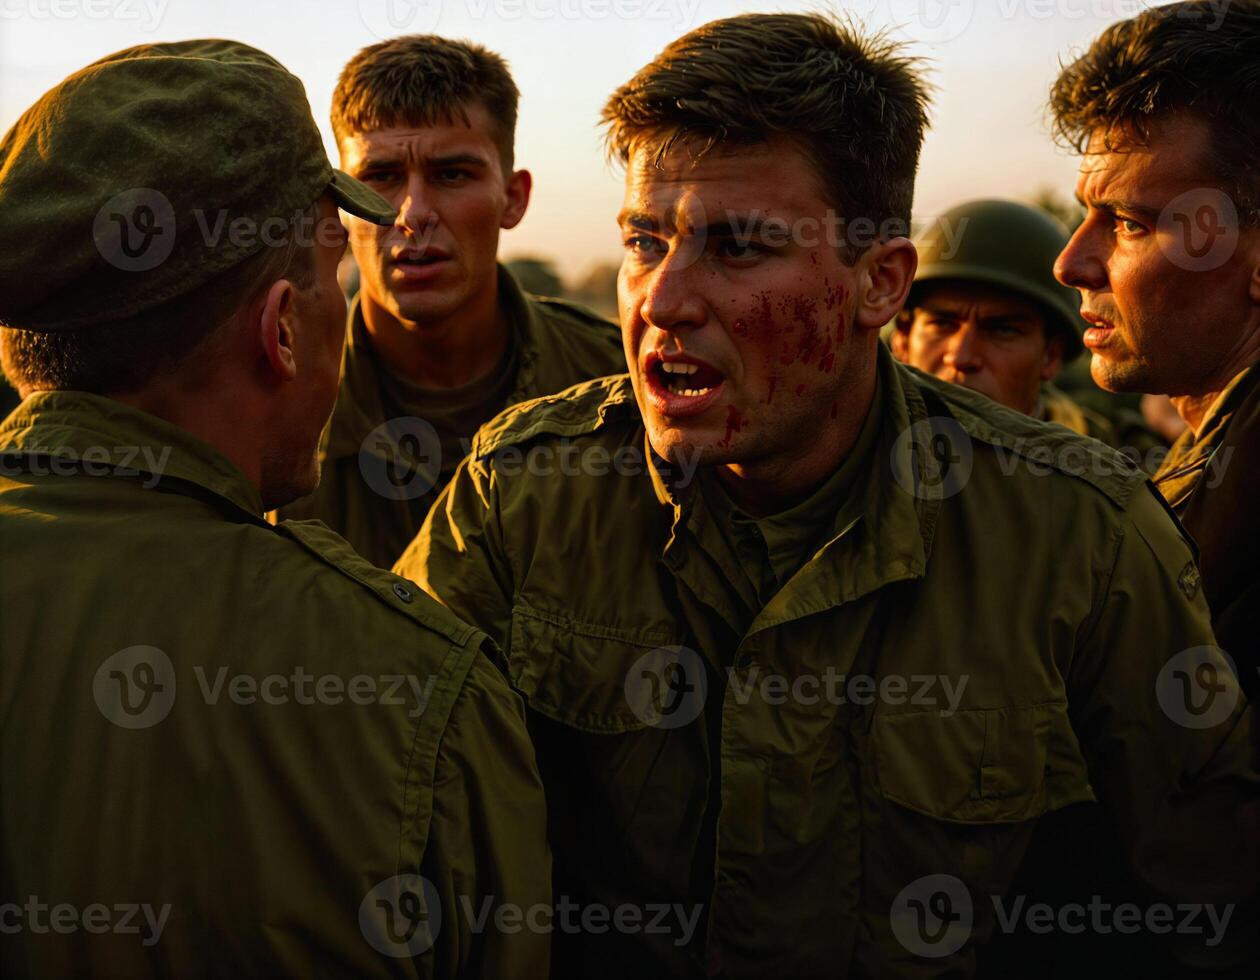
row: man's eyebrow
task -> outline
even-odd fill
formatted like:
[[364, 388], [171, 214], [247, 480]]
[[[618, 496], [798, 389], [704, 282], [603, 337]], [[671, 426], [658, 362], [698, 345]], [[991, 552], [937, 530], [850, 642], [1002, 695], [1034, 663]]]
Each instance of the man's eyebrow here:
[[982, 322], [992, 324], [1025, 324], [1034, 322], [1036, 318], [1034, 314], [1023, 312], [1005, 312], [996, 314], [982, 315], [980, 319]]
[[[445, 167], [465, 165], [486, 167], [488, 163], [485, 157], [472, 153], [462, 152], [422, 158], [422, 162], [425, 167]], [[395, 167], [403, 164], [404, 154], [379, 150], [377, 153], [368, 155], [359, 162], [356, 169], [362, 171], [375, 168]]]
[[1129, 200], [1111, 198], [1101, 199], [1088, 203], [1077, 194], [1077, 201], [1084, 207], [1091, 207], [1114, 214], [1121, 212], [1135, 214], [1149, 218], [1158, 218], [1161, 209]]
[[646, 212], [626, 209], [620, 212], [617, 217], [617, 223], [619, 227], [629, 227], [644, 231], [655, 232], [659, 230], [659, 224], [656, 219]]
[[728, 212], [725, 218], [708, 224], [702, 231], [705, 236], [718, 238], [733, 237], [740, 238], [756, 236], [762, 233], [769, 220], [766, 216], [756, 213], [744, 216]]
[[424, 165], [428, 167], [446, 167], [463, 165], [488, 166], [487, 159], [477, 154], [466, 152], [427, 157], [423, 159]]
[[370, 169], [397, 166], [401, 161], [401, 157], [397, 155], [378, 154], [365, 156], [356, 165], [354, 169], [358, 171], [364, 171]]
[[[756, 213], [744, 216], [727, 213], [726, 217], [710, 223], [692, 234], [698, 234], [709, 238], [750, 237], [761, 233], [767, 223], [767, 218]], [[654, 217], [646, 212], [631, 210], [623, 210], [618, 216], [617, 222], [619, 226], [633, 228], [658, 234], [661, 227], [660, 222]]]
[[956, 319], [963, 315], [959, 312], [949, 307], [934, 305], [930, 303], [920, 303], [916, 308], [933, 316]]

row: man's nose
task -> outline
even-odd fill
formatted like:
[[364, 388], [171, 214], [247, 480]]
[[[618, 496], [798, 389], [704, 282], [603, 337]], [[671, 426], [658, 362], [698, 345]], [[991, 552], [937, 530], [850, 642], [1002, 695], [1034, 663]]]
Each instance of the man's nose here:
[[1056, 260], [1053, 271], [1059, 282], [1082, 291], [1098, 291], [1106, 285], [1106, 269], [1096, 236], [1086, 222], [1078, 227]]
[[948, 367], [963, 373], [973, 373], [983, 368], [983, 341], [979, 332], [978, 324], [974, 318], [967, 318], [949, 338], [945, 355], [945, 362]]
[[698, 261], [687, 246], [675, 247], [640, 279], [642, 292], [641, 315], [647, 324], [662, 330], [674, 332], [704, 325], [708, 316], [696, 279], [700, 273]]
[[421, 236], [432, 229], [438, 220], [438, 215], [431, 202], [426, 183], [422, 175], [414, 174], [409, 177], [405, 194], [399, 205], [399, 209], [395, 224], [411, 236]]

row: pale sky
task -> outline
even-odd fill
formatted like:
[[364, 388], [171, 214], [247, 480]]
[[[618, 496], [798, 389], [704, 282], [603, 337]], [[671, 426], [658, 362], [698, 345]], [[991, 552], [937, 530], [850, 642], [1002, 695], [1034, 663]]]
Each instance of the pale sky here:
[[[707, 21], [741, 12], [845, 9], [869, 26], [890, 28], [922, 62], [937, 89], [918, 179], [915, 219], [920, 222], [963, 200], [983, 196], [1027, 197], [1046, 185], [1070, 197], [1077, 162], [1051, 142], [1045, 112], [1046, 94], [1061, 61], [1081, 51], [1103, 27], [1154, 5], [1150, 0], [852, 0], [834, 4], [748, 0], [0, 0], [0, 130], [7, 130], [28, 106], [66, 75], [110, 52], [141, 43], [213, 36], [237, 39], [268, 51], [302, 79], [335, 165], [337, 157], [327, 120], [331, 92], [342, 65], [361, 47], [396, 34], [432, 32], [479, 42], [506, 56], [522, 94], [516, 161], [533, 172], [535, 189], [529, 212], [519, 227], [502, 237], [503, 258], [530, 254], [553, 258], [566, 278], [577, 277], [596, 261], [618, 261], [621, 253], [614, 220], [621, 198], [621, 176], [605, 162], [596, 120], [604, 99], [674, 38]], [[1226, 0], [1208, 0], [1213, 11]]]

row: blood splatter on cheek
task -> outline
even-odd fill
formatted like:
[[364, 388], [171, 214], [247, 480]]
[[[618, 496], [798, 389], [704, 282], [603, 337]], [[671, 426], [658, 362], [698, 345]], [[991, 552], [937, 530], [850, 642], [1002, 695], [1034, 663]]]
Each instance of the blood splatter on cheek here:
[[729, 446], [733, 435], [739, 432], [747, 425], [747, 421], [735, 406], [729, 406], [727, 415], [725, 436], [720, 444], [723, 448]]
[[822, 300], [824, 308], [827, 312], [836, 314], [835, 321], [835, 342], [837, 346], [844, 342], [845, 330], [845, 304], [848, 298], [848, 290], [841, 284], [832, 285], [825, 277], [824, 282], [825, 292]]

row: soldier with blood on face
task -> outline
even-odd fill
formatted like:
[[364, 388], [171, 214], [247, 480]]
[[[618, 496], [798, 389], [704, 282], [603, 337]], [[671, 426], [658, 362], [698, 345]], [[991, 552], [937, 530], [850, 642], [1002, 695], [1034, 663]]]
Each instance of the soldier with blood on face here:
[[[906, 236], [927, 105], [924, 85], [896, 46], [819, 15], [777, 14], [719, 19], [678, 39], [613, 95], [603, 111], [613, 154], [626, 165], [618, 307], [628, 372], [513, 407], [489, 423], [396, 567], [499, 641], [527, 710], [546, 790], [557, 896], [587, 911], [665, 906], [682, 911], [651, 929], [557, 932], [554, 968], [565, 976], [970, 976], [1040, 821], [1070, 804], [1098, 802], [1116, 831], [1117, 851], [1159, 894], [1179, 897], [1247, 893], [1256, 874], [1236, 850], [1176, 861], [1215, 824], [1203, 803], [1248, 790], [1247, 708], [1235, 691], [1211, 727], [1190, 729], [1162, 707], [1156, 681], [1182, 654], [1212, 646], [1206, 603], [1179, 580], [1193, 565], [1191, 547], [1139, 471], [1107, 447], [896, 363], [877, 335], [904, 303], [916, 270], [916, 248]], [[564, 452], [576, 459], [576, 471], [543, 474], [521, 466], [523, 456]]]

